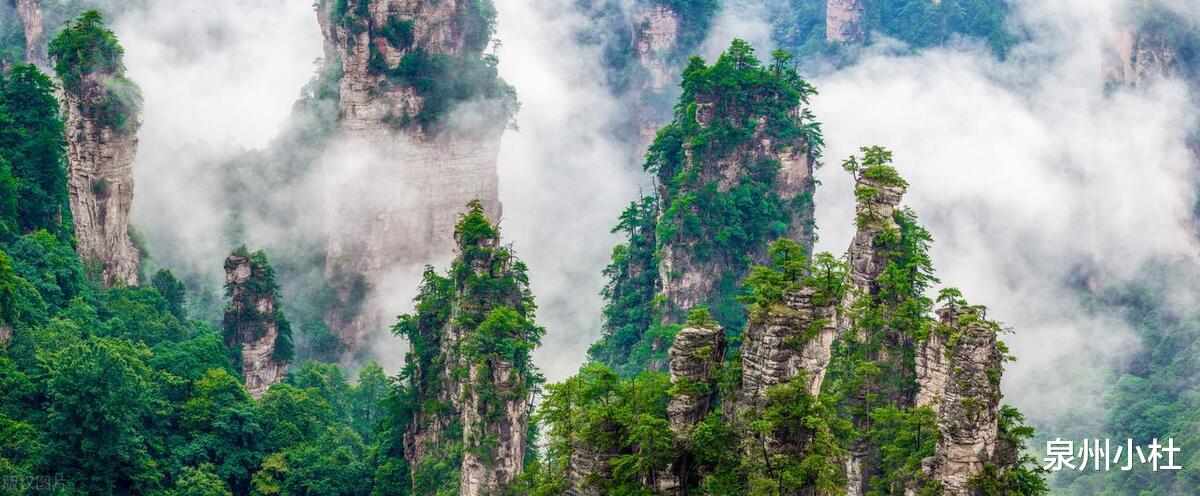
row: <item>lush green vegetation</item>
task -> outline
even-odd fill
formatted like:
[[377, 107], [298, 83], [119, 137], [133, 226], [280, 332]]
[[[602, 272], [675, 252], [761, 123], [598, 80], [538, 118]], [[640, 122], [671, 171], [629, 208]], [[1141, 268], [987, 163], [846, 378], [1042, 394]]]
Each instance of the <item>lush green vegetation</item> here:
[[819, 125], [805, 105], [815, 90], [795, 72], [790, 54], [777, 52], [768, 66], [758, 61], [748, 43], [736, 39], [711, 67], [694, 57], [683, 74], [683, 91], [672, 122], [661, 129], [646, 156], [645, 169], [656, 176], [660, 195], [636, 201], [622, 214], [614, 232], [624, 233], [628, 241], [616, 247], [605, 273], [609, 280], [603, 294], [606, 300], [604, 334], [589, 350], [589, 356], [628, 377], [648, 368], [664, 368], [666, 353], [686, 309], [670, 308], [660, 294], [659, 260], [664, 246], [716, 272], [704, 276], [717, 279], [713, 293], [706, 296], [707, 307], [731, 335], [739, 333], [746, 316], [739, 295], [750, 264], [766, 260], [768, 241], [798, 232], [811, 237], [811, 194], [804, 189], [793, 197], [782, 196], [777, 178], [780, 161], [760, 158], [758, 140], [770, 139], [773, 153], [783, 153], [789, 148], [807, 152], [812, 160], [818, 160], [823, 143]]
[[0, 198], [0, 242], [12, 241], [18, 235], [44, 229], [64, 240], [69, 240], [73, 234], [70, 210], [67, 200], [67, 167], [65, 157], [65, 134], [57, 100], [53, 97], [54, 83], [33, 65], [16, 64], [5, 74], [0, 74], [0, 192], [4, 193]]
[[[122, 59], [124, 51], [113, 33], [104, 26], [101, 14], [95, 10], [89, 10], [82, 14], [50, 42], [49, 55], [54, 62], [54, 69], [65, 91], [85, 102], [81, 107], [81, 111], [98, 119], [101, 124], [123, 131], [133, 130], [142, 102], [140, 90], [135, 83], [125, 77]], [[92, 92], [103, 92], [100, 98], [92, 97]]]
[[31, 66], [16, 66], [0, 79], [0, 111], [5, 123], [0, 129], [0, 157], [19, 157], [21, 167], [3, 169], [21, 194], [5, 197], [0, 222], [7, 229], [0, 241], [0, 326], [12, 332], [0, 346], [0, 473], [5, 479], [0, 494], [27, 494], [41, 476], [53, 481], [53, 494], [204, 494], [392, 494], [393, 487], [370, 482], [387, 467], [376, 428], [385, 415], [383, 400], [392, 393], [388, 378], [376, 364], [363, 367], [354, 386], [336, 365], [309, 363], [297, 366], [259, 401], [248, 397], [220, 334], [211, 323], [188, 316], [182, 284], [167, 270], [156, 273], [148, 286], [103, 289], [90, 279], [73, 247], [68, 217], [58, 213], [66, 201], [62, 121], [55, 107], [50, 80]]
[[[497, 434], [486, 426], [503, 416], [508, 402], [531, 398], [543, 380], [532, 363], [531, 354], [546, 330], [533, 323], [535, 307], [524, 264], [515, 258], [510, 248], [499, 245], [499, 229], [488, 220], [479, 201], [473, 201], [457, 223], [455, 234], [460, 253], [444, 277], [427, 266], [413, 312], [400, 317], [392, 332], [407, 339], [411, 346], [394, 394], [388, 398], [388, 419], [382, 426], [384, 442], [382, 449], [392, 457], [384, 475], [397, 484], [411, 484], [413, 494], [457, 494], [463, 455], [469, 452], [490, 464], [491, 451], [497, 442]], [[477, 425], [465, 425], [462, 413], [469, 398], [476, 399], [470, 406], [479, 420]], [[415, 447], [416, 453], [405, 453], [404, 437], [419, 434], [424, 441]], [[498, 367], [511, 367], [512, 375], [504, 379], [494, 373]], [[535, 436], [530, 435], [528, 448], [532, 458]]]

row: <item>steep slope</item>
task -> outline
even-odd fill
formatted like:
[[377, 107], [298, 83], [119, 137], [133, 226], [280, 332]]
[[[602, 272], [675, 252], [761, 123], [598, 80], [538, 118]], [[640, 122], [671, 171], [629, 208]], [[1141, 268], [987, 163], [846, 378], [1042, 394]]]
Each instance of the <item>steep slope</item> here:
[[140, 255], [130, 236], [129, 216], [133, 198], [133, 163], [137, 148], [138, 114], [141, 103], [140, 91], [134, 83], [125, 77], [122, 60], [123, 51], [112, 32], [105, 28], [99, 12], [89, 10], [74, 21], [50, 43], [50, 54], [63, 89], [62, 99], [68, 146], [70, 200], [78, 251], [85, 260], [94, 263], [106, 286], [138, 284]]
[[327, 190], [327, 277], [333, 281], [345, 308], [363, 307], [361, 311], [333, 311], [325, 317], [330, 328], [337, 330], [349, 355], [358, 351], [368, 334], [384, 326], [376, 298], [380, 286], [392, 271], [433, 262], [453, 247], [454, 212], [469, 200], [479, 199], [490, 216], [500, 218], [496, 163], [500, 137], [516, 105], [513, 90], [497, 77], [494, 57], [484, 53], [491, 41], [495, 11], [490, 1], [321, 0], [317, 12], [326, 43], [326, 54], [341, 68], [338, 122], [344, 147], [334, 149], [326, 160], [330, 186]]
[[290, 325], [282, 311], [278, 299], [278, 287], [274, 279], [274, 271], [263, 251], [251, 253], [243, 246], [231, 253], [225, 261], [224, 267], [226, 274], [226, 295], [230, 300], [225, 312], [223, 323], [225, 344], [237, 359], [245, 379], [245, 388], [253, 398], [260, 398], [271, 385], [281, 381], [292, 354], [291, 331]]
[[417, 299], [416, 313], [402, 316], [393, 331], [409, 340], [411, 346], [401, 378], [400, 413], [392, 425], [403, 433], [402, 453], [411, 474], [412, 494], [459, 494], [473, 496], [499, 493], [522, 473], [532, 448], [529, 420], [533, 392], [541, 380], [529, 356], [545, 331], [533, 322], [535, 308], [528, 286], [524, 264], [515, 258], [510, 247], [500, 245], [499, 231], [488, 219], [482, 203], [473, 201], [453, 231], [458, 253], [447, 276], [438, 275], [429, 267]]

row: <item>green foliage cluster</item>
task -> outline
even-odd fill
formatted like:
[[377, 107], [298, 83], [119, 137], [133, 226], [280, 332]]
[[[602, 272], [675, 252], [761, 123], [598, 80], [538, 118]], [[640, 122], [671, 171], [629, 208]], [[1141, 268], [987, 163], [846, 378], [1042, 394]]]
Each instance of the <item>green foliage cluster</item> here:
[[1194, 393], [1200, 370], [1200, 356], [1194, 352], [1200, 345], [1200, 313], [1178, 304], [1177, 297], [1194, 291], [1197, 272], [1193, 264], [1167, 260], [1158, 260], [1142, 264], [1131, 279], [1110, 281], [1097, 291], [1085, 291], [1082, 305], [1099, 318], [1117, 318], [1135, 332], [1142, 344], [1129, 358], [1128, 367], [1096, 378], [1112, 387], [1103, 397], [1100, 425], [1085, 422], [1086, 432], [1071, 432], [1071, 426], [1060, 426], [1055, 432], [1079, 437], [1088, 436], [1121, 440], [1132, 439], [1135, 444], [1144, 446], [1157, 437], [1164, 445], [1167, 438], [1173, 438], [1176, 447], [1183, 447], [1174, 459], [1182, 470], [1141, 470], [1086, 473], [1057, 473], [1051, 480], [1057, 491], [1070, 495], [1095, 494], [1099, 495], [1140, 494], [1159, 496], [1197, 493], [1200, 489], [1200, 434], [1195, 430], [1200, 401]]
[[462, 37], [464, 45], [462, 53], [446, 53], [427, 50], [415, 43], [414, 20], [391, 16], [379, 23], [372, 22], [367, 0], [335, 0], [329, 12], [332, 20], [344, 26], [353, 34], [371, 32], [372, 36], [380, 36], [392, 47], [403, 52], [401, 59], [394, 67], [388, 64], [378, 46], [370, 44], [369, 68], [373, 73], [387, 76], [386, 84], [397, 84], [412, 88], [421, 98], [420, 108], [415, 113], [389, 116], [392, 123], [399, 128], [415, 126], [427, 133], [437, 133], [447, 129], [446, 118], [459, 104], [470, 103], [486, 115], [483, 121], [490, 123], [510, 121], [519, 106], [514, 88], [499, 77], [497, 69], [498, 60], [495, 55], [484, 53], [492, 39], [497, 14], [492, 0], [468, 0], [457, 5], [455, 15], [456, 34]]
[[[294, 355], [291, 324], [285, 316], [279, 295], [279, 287], [275, 280], [275, 272], [265, 252], [261, 250], [252, 253], [243, 245], [235, 249], [231, 255], [249, 260], [251, 273], [245, 283], [244, 291], [235, 291], [234, 281], [227, 282], [225, 289], [225, 296], [231, 299], [222, 322], [223, 338], [234, 354], [238, 355], [238, 340], [247, 335], [253, 340], [261, 339], [266, 333], [268, 326], [275, 324], [277, 332], [273, 350], [273, 358], [278, 362], [286, 362], [292, 359]], [[259, 312], [257, 303], [262, 298], [269, 298], [272, 302], [270, 315]], [[170, 281], [163, 278], [152, 282], [172, 286]]]
[[[49, 54], [54, 62], [54, 69], [66, 92], [77, 95], [84, 103], [81, 109], [86, 115], [97, 118], [101, 124], [123, 132], [128, 132], [136, 127], [136, 115], [141, 109], [142, 99], [140, 91], [136, 84], [124, 76], [123, 50], [114, 34], [104, 26], [102, 14], [95, 10], [88, 10], [73, 21], [50, 42]], [[99, 98], [93, 97], [90, 93], [96, 91], [103, 92]], [[89, 84], [98, 84], [98, 88], [90, 88]], [[96, 83], [88, 82], [93, 77]]]
[[[770, 139], [776, 152], [788, 146], [808, 153], [816, 161], [823, 144], [819, 126], [808, 109], [800, 109], [815, 91], [791, 67], [789, 54], [776, 53], [770, 66], [761, 65], [746, 42], [736, 39], [711, 67], [694, 57], [683, 75], [683, 93], [673, 122], [661, 129], [647, 154], [645, 169], [656, 174], [662, 194], [659, 200], [662, 211], [657, 229], [658, 245], [670, 244], [701, 261], [712, 261], [729, 268], [729, 274], [715, 274], [716, 278], [729, 277], [728, 293], [714, 296], [708, 305], [727, 327], [740, 328], [738, 320], [725, 317], [740, 314], [739, 309], [728, 310], [729, 305], [736, 305], [732, 294], [749, 263], [762, 258], [767, 241], [784, 236], [806, 219], [812, 200], [805, 192], [786, 200], [775, 190], [779, 162], [759, 159], [754, 138]], [[742, 168], [729, 185], [720, 186], [725, 170], [736, 165]]]
[[[503, 416], [507, 402], [531, 398], [543, 381], [532, 362], [531, 353], [538, 346], [545, 330], [534, 322], [535, 304], [529, 288], [526, 265], [516, 259], [510, 247], [499, 245], [499, 229], [487, 219], [481, 202], [471, 201], [456, 226], [455, 235], [460, 253], [445, 276], [437, 274], [430, 266], [426, 268], [413, 313], [400, 316], [392, 332], [407, 339], [410, 344], [405, 366], [398, 378], [399, 389], [389, 398], [388, 419], [384, 424], [387, 451], [404, 459], [404, 435], [414, 429], [424, 432], [437, 431], [429, 445], [420, 447], [425, 455], [412, 467], [398, 460], [390, 467], [394, 476], [411, 482], [414, 494], [453, 494], [459, 489], [459, 468], [467, 449], [486, 462], [497, 439], [488, 425]], [[481, 425], [464, 425], [460, 409], [470, 395]], [[506, 384], [498, 384], [497, 367], [502, 365], [515, 371]], [[447, 343], [448, 335], [460, 337]], [[472, 435], [464, 440], [464, 431]]]
[[617, 225], [611, 232], [623, 234], [627, 241], [614, 247], [610, 262], [603, 272], [608, 280], [601, 294], [605, 302], [603, 332], [602, 337], [590, 346], [588, 354], [590, 360], [608, 365], [627, 378], [644, 370], [645, 361], [629, 359], [640, 344], [649, 344], [643, 352], [650, 353], [651, 346], [662, 354], [670, 343], [646, 343], [643, 339], [648, 332], [652, 332], [658, 320], [655, 299], [660, 289], [658, 274], [659, 259], [657, 255], [656, 230], [658, 209], [654, 197], [646, 197], [631, 203], [621, 215]]
[[[336, 365], [309, 364], [291, 375], [285, 384], [275, 386], [260, 403], [249, 399], [219, 334], [203, 322], [175, 314], [172, 301], [151, 286], [99, 289], [85, 278], [81, 263], [70, 247], [43, 230], [0, 246], [0, 318], [13, 329], [11, 340], [0, 352], [0, 380], [5, 393], [0, 399], [0, 469], [6, 477], [48, 476], [60, 482], [59, 494], [190, 494], [203, 488], [207, 494], [272, 494], [256, 490], [255, 483], [271, 478], [290, 494], [367, 494], [370, 484], [362, 484], [377, 463], [370, 450], [374, 428], [383, 415], [379, 403], [390, 388], [379, 366], [369, 366], [360, 374], [358, 387], [350, 386]], [[267, 459], [281, 459], [283, 473], [276, 473]], [[158, 281], [174, 280], [170, 273], [160, 272]]]
[[[823, 144], [819, 126], [804, 106], [815, 90], [797, 74], [787, 53], [777, 52], [770, 65], [762, 65], [746, 42], [736, 39], [711, 67], [694, 57], [683, 75], [683, 91], [672, 122], [661, 129], [646, 155], [645, 169], [656, 175], [661, 195], [641, 199], [627, 207], [614, 231], [626, 234], [627, 241], [614, 249], [611, 262], [604, 272], [609, 281], [602, 293], [606, 300], [603, 337], [588, 350], [590, 359], [610, 365], [627, 378], [644, 369], [665, 367], [666, 352], [678, 327], [669, 322], [680, 320], [687, 309], [667, 308], [660, 294], [659, 267], [661, 248], [668, 245], [676, 252], [717, 267], [715, 290], [705, 303], [716, 319], [732, 334], [739, 332], [746, 316], [739, 298], [750, 263], [765, 261], [767, 241], [789, 235], [794, 230], [811, 233], [811, 195], [805, 192], [785, 200], [776, 190], [779, 161], [759, 159], [755, 137], [772, 140], [775, 153], [788, 146], [806, 152], [816, 161]], [[730, 184], [720, 186], [727, 168], [740, 167]]]
[[589, 478], [583, 483], [602, 494], [647, 494], [655, 478], [675, 456], [674, 438], [668, 426], [666, 410], [669, 397], [670, 377], [662, 372], [645, 372], [631, 378], [622, 378], [606, 366], [593, 364], [584, 367], [579, 374], [563, 382], [547, 386], [542, 402], [535, 418], [547, 439], [545, 458], [525, 488], [519, 488], [518, 493], [543, 495], [564, 494], [570, 486], [567, 471], [572, 456], [609, 456], [606, 472]]
[[0, 241], [10, 241], [21, 234], [44, 229], [64, 240], [69, 240], [73, 234], [70, 209], [67, 200], [67, 176], [65, 132], [57, 101], [53, 95], [54, 83], [33, 65], [16, 64], [5, 73], [0, 73]]

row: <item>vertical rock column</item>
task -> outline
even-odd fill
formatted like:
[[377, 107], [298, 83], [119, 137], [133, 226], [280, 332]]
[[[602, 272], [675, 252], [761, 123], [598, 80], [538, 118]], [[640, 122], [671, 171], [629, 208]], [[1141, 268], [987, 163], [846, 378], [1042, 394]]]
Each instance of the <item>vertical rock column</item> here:
[[944, 494], [951, 496], [966, 496], [975, 494], [969, 483], [971, 478], [981, 473], [986, 462], [1000, 462], [997, 451], [999, 401], [1001, 397], [999, 385], [1002, 368], [1002, 356], [997, 345], [998, 325], [986, 319], [983, 308], [952, 302], [937, 310], [941, 320], [917, 355], [917, 373], [920, 389], [916, 400], [917, 406], [930, 406], [936, 414], [941, 435], [933, 456], [923, 461], [923, 469], [928, 476], [941, 483]]
[[862, 38], [864, 34], [860, 19], [865, 9], [861, 0], [826, 0], [826, 35], [828, 41], [844, 43], [856, 41]]
[[[382, 329], [385, 309], [379, 299], [388, 281], [402, 271], [441, 261], [455, 246], [451, 237], [459, 209], [470, 200], [480, 199], [490, 217], [500, 218], [497, 165], [500, 138], [507, 123], [503, 101], [481, 94], [461, 108], [453, 102], [435, 124], [419, 119], [430, 104], [425, 95], [397, 73], [404, 67], [423, 64], [427, 68], [450, 59], [480, 63], [492, 32], [479, 12], [491, 1], [445, 0], [350, 0], [342, 2], [323, 0], [317, 9], [328, 57], [338, 62], [343, 74], [339, 82], [341, 141], [325, 157], [329, 185], [326, 192], [327, 259], [326, 274], [344, 303], [326, 315], [326, 323], [338, 333], [349, 358], [361, 349], [369, 334]], [[427, 77], [481, 78], [484, 74], [454, 74]], [[425, 85], [444, 86], [451, 81], [423, 80]]]
[[69, 192], [78, 250], [82, 258], [98, 266], [105, 286], [137, 284], [140, 254], [131, 240], [129, 220], [134, 191], [133, 166], [138, 144], [140, 92], [136, 85], [126, 78], [122, 62], [123, 52], [112, 33], [104, 27], [98, 13], [90, 11], [71, 24], [59, 37], [66, 42], [54, 55], [58, 78], [62, 83], [69, 172]]
[[39, 0], [16, 0], [16, 10], [22, 21], [26, 46], [25, 61], [43, 67], [47, 67], [47, 61], [42, 49], [43, 45], [43, 13]]
[[438, 490], [469, 496], [500, 494], [523, 470], [528, 441], [531, 392], [537, 377], [529, 353], [539, 342], [543, 330], [533, 323], [533, 304], [523, 266], [513, 255], [510, 248], [500, 244], [499, 231], [487, 218], [481, 202], [473, 202], [454, 230], [458, 256], [452, 263], [449, 278], [442, 278], [428, 271], [418, 305], [419, 310], [431, 312], [409, 322], [415, 325], [400, 327], [415, 344], [407, 359], [414, 366], [407, 386], [414, 393], [416, 409], [404, 432], [404, 456], [414, 472], [425, 470], [429, 463], [444, 463], [461, 455], [457, 487], [442, 487]]
[[710, 408], [711, 401], [716, 393], [715, 379], [725, 355], [725, 342], [723, 330], [716, 323], [709, 322], [701, 325], [689, 325], [678, 332], [668, 352], [671, 381], [674, 391], [668, 405], [668, 413], [671, 429], [678, 437], [685, 439], [689, 436], [692, 427], [704, 419]]
[[673, 87], [674, 83], [678, 78], [678, 69], [672, 65], [671, 55], [678, 48], [681, 23], [680, 15], [660, 3], [645, 7], [635, 15], [634, 40], [639, 63], [646, 71], [646, 78], [642, 83], [640, 101], [643, 112], [639, 113], [637, 125], [640, 138], [639, 149], [643, 150], [654, 138], [658, 128], [670, 119], [670, 106], [663, 103], [671, 101], [660, 94]]
[[[881, 235], [887, 232], [898, 232], [900, 228], [894, 217], [906, 188], [904, 181], [887, 175], [878, 175], [869, 170], [855, 172], [856, 220], [856, 232], [847, 251], [849, 278], [849, 287], [837, 318], [838, 335], [847, 336], [859, 343], [864, 343], [868, 338], [860, 327], [855, 326], [853, 309], [860, 298], [870, 298], [879, 291], [877, 280], [887, 266], [887, 257], [879, 242]], [[847, 496], [858, 496], [866, 492], [869, 475], [865, 473], [864, 464], [871, 447], [862, 440], [851, 444], [846, 464]], [[868, 419], [855, 419], [861, 424]]]
[[250, 254], [242, 247], [229, 255], [224, 264], [226, 275], [226, 289], [230, 302], [226, 308], [223, 323], [226, 346], [238, 353], [247, 391], [257, 399], [272, 385], [280, 381], [285, 373], [290, 352], [290, 327], [278, 306], [273, 271], [262, 251]]

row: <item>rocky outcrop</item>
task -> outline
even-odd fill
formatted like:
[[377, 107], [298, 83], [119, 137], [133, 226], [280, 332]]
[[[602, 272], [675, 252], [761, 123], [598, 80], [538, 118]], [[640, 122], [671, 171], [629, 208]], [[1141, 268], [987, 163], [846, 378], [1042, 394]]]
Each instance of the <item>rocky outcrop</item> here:
[[225, 309], [223, 324], [226, 346], [236, 353], [244, 377], [247, 391], [255, 398], [262, 396], [270, 386], [282, 380], [287, 368], [290, 351], [290, 327], [282, 313], [277, 298], [273, 271], [263, 252], [248, 253], [244, 247], [236, 250], [227, 257], [224, 266], [226, 273], [226, 292], [231, 301]]
[[[779, 163], [779, 167], [769, 191], [793, 208], [787, 235], [804, 246], [811, 246], [813, 237], [812, 229], [813, 203], [804, 199], [810, 198], [816, 187], [812, 179], [814, 162], [802, 139], [780, 142], [769, 137], [766, 119], [757, 116], [758, 125], [754, 135], [734, 151], [718, 158], [698, 157], [694, 154], [689, 143], [683, 144], [687, 167], [700, 167], [698, 184], [715, 182], [718, 192], [728, 193], [749, 175], [752, 165], [767, 162]], [[740, 260], [734, 263], [714, 257], [701, 257], [693, 248], [694, 242], [675, 243], [667, 242], [660, 247], [660, 278], [663, 294], [672, 309], [690, 309], [706, 304], [714, 295], [719, 279], [716, 275], [729, 271], [744, 272], [745, 268]], [[715, 118], [715, 103], [706, 98], [698, 98], [695, 117], [702, 128], [707, 128]], [[765, 259], [765, 248], [749, 254], [754, 263], [762, 263]], [[658, 185], [660, 198], [669, 196], [668, 186], [660, 181]], [[793, 112], [797, 119], [804, 111], [798, 107]], [[683, 313], [677, 311], [674, 319], [678, 320]]]
[[742, 392], [744, 405], [761, 408], [765, 405], [768, 391], [771, 387], [789, 382], [798, 377], [803, 377], [810, 395], [818, 395], [831, 357], [831, 347], [837, 334], [835, 302], [818, 302], [816, 287], [805, 286], [785, 293], [781, 301], [765, 311], [764, 315], [752, 317], [745, 330], [742, 352]]
[[44, 68], [49, 65], [44, 52], [43, 29], [43, 11], [39, 0], [15, 0], [16, 10], [22, 22], [25, 41], [25, 62], [34, 64]]
[[726, 351], [723, 330], [712, 321], [697, 325], [689, 325], [678, 332], [668, 352], [670, 374], [673, 392], [667, 410], [671, 429], [678, 438], [685, 439], [690, 435], [691, 428], [706, 416], [717, 391], [715, 380]]
[[[507, 122], [505, 103], [494, 95], [478, 95], [469, 101], [469, 108], [446, 103], [440, 94], [435, 102], [400, 73], [404, 68], [427, 63], [438, 56], [468, 61], [479, 66], [492, 32], [477, 2], [465, 0], [350, 0], [346, 2], [323, 0], [318, 5], [318, 16], [326, 42], [327, 57], [338, 62], [343, 73], [339, 83], [339, 123], [342, 145], [330, 150], [325, 160], [331, 185], [326, 190], [327, 261], [326, 274], [343, 301], [342, 307], [326, 316], [327, 324], [338, 332], [349, 357], [359, 350], [369, 334], [384, 327], [379, 297], [386, 281], [398, 271], [438, 261], [455, 246], [450, 236], [458, 209], [469, 200], [480, 199], [491, 218], [499, 218], [500, 210], [496, 165], [500, 137]], [[481, 73], [445, 74], [446, 78], [495, 78], [494, 71]], [[437, 80], [422, 82], [437, 87], [451, 83]], [[361, 310], [345, 311], [359, 305]], [[428, 115], [438, 113], [436, 121]]]
[[929, 406], [936, 414], [940, 436], [934, 456], [923, 461], [923, 470], [933, 480], [941, 484], [944, 494], [954, 496], [970, 496], [977, 493], [969, 481], [982, 472], [986, 463], [996, 463], [1000, 466], [1008, 465], [998, 450], [998, 414], [1001, 395], [999, 386], [1002, 369], [1002, 356], [997, 345], [998, 324], [987, 320], [983, 307], [969, 306], [960, 301], [951, 301], [937, 311], [940, 321], [917, 355], [917, 375], [920, 388], [916, 401], [918, 406]]
[[856, 175], [855, 195], [858, 199], [856, 206], [856, 231], [847, 252], [850, 274], [850, 281], [853, 287], [864, 293], [871, 294], [877, 290], [876, 281], [887, 265], [886, 256], [879, 246], [880, 236], [886, 232], [898, 232], [899, 228], [894, 216], [907, 187], [903, 182], [880, 176], [873, 177], [869, 172], [865, 171]]
[[[125, 77], [120, 48], [113, 38], [95, 42], [79, 50], [93, 50], [88, 56], [72, 55], [72, 60], [97, 59], [83, 67], [66, 67], [58, 76], [63, 83], [62, 100], [68, 149], [69, 193], [78, 251], [86, 261], [96, 264], [105, 286], [138, 284], [140, 255], [130, 236], [130, 218], [134, 189], [133, 166], [138, 144], [140, 93], [137, 87]], [[93, 36], [99, 40], [113, 35], [100, 24], [100, 17], [88, 18], [86, 14], [69, 29], [80, 31], [80, 36]], [[113, 46], [102, 52], [99, 45], [112, 42]]]
[[404, 455], [413, 471], [425, 470], [429, 463], [443, 463], [455, 456], [462, 456], [457, 487], [444, 487], [440, 490], [468, 496], [499, 494], [524, 470], [524, 462], [529, 443], [529, 420], [533, 387], [538, 377], [528, 353], [539, 343], [542, 330], [532, 322], [533, 305], [528, 289], [523, 265], [513, 257], [510, 247], [500, 246], [499, 231], [488, 220], [481, 202], [472, 202], [468, 213], [461, 217], [454, 234], [458, 255], [452, 264], [450, 276], [445, 278], [428, 271], [418, 302], [418, 316], [404, 316], [397, 327], [414, 345], [406, 358], [412, 367], [406, 387], [412, 399], [413, 417], [404, 425]]
[[860, 19], [865, 9], [861, 0], [826, 0], [826, 40], [833, 42], [845, 43], [861, 40], [864, 34]]
[[11, 339], [13, 329], [11, 325], [7, 323], [0, 323], [0, 349], [6, 350]]

